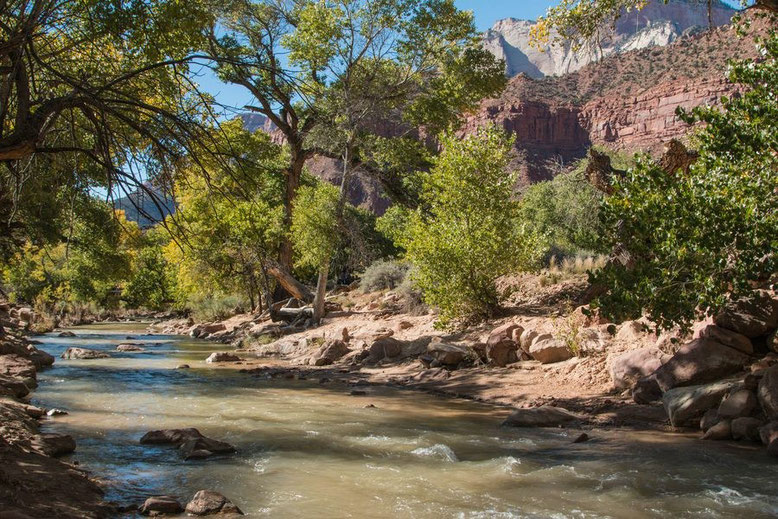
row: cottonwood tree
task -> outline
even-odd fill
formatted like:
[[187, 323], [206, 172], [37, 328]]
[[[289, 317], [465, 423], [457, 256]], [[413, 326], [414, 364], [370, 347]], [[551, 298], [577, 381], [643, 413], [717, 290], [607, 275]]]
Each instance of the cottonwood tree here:
[[[505, 81], [501, 65], [478, 45], [472, 14], [457, 10], [452, 0], [234, 0], [222, 5], [225, 14], [208, 27], [208, 52], [221, 79], [244, 87], [254, 96], [254, 103], [245, 108], [266, 117], [288, 147], [288, 161], [285, 171], [285, 205], [287, 226], [291, 225], [295, 202], [305, 162], [317, 154], [343, 159], [345, 185], [352, 167], [360, 162], [359, 143], [366, 142], [365, 135], [395, 136], [423, 127], [432, 135], [482, 98], [499, 92]], [[292, 243], [286, 239], [282, 245], [281, 266], [287, 269], [292, 265]]]
[[192, 149], [192, 143], [210, 135], [202, 131], [208, 100], [198, 95], [190, 80], [188, 65], [202, 19], [211, 16], [196, 3], [171, 0], [111, 2], [96, 0], [13, 0], [0, 3], [0, 156], [2, 172], [0, 200], [14, 207], [3, 219], [1, 242], [20, 231], [15, 202], [33, 178], [52, 176], [52, 167], [70, 175], [69, 185], [85, 188], [100, 186], [112, 194], [148, 176], [158, 176], [169, 171], [173, 162]]

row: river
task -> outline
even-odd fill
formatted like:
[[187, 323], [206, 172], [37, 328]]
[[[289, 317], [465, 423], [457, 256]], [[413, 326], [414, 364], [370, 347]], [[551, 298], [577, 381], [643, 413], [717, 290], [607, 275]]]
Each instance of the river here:
[[[178, 336], [144, 335], [145, 327], [136, 323], [73, 328], [77, 338], [41, 337], [41, 348], [58, 357], [70, 345], [113, 352], [111, 359], [57, 360], [53, 368], [41, 373], [33, 401], [40, 405], [65, 409], [70, 414], [48, 420], [43, 431], [73, 434], [79, 449], [69, 457], [105, 481], [108, 499], [122, 504], [141, 502], [149, 495], [171, 494], [186, 502], [198, 489], [218, 490], [236, 503], [250, 517], [309, 518], [427, 518], [608, 517], [620, 518], [713, 517], [778, 517], [778, 464], [760, 449], [707, 443], [685, 436], [590, 430], [591, 441], [572, 445], [576, 431], [511, 429], [499, 427], [505, 411], [476, 403], [387, 388], [368, 388], [366, 396], [353, 396], [345, 385], [320, 385], [315, 381], [261, 380], [231, 370], [205, 367], [204, 358], [225, 346]], [[239, 452], [224, 458], [184, 462], [172, 447], [139, 445], [138, 439], [150, 429], [195, 427], [208, 436], [234, 444]], [[112, 350], [121, 342], [145, 343], [145, 353], [118, 353]], [[182, 362], [193, 366], [189, 371], [173, 369]]]

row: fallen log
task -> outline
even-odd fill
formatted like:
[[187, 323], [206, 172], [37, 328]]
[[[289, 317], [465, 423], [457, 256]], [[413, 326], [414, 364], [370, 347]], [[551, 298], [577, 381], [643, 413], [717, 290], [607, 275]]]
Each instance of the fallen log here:
[[314, 297], [313, 293], [304, 285], [298, 281], [290, 274], [278, 263], [274, 261], [269, 261], [267, 265], [267, 272], [278, 281], [281, 286], [290, 294], [294, 297], [309, 303], [313, 301]]

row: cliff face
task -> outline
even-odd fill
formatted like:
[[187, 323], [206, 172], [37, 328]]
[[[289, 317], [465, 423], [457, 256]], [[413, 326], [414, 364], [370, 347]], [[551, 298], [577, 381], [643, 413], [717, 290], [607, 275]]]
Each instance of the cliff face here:
[[[492, 53], [506, 61], [506, 73], [511, 77], [522, 73], [534, 78], [560, 75], [576, 71], [600, 58], [627, 51], [667, 45], [683, 36], [704, 30], [709, 26], [707, 3], [693, 0], [672, 0], [667, 4], [654, 0], [641, 11], [634, 11], [624, 14], [604, 39], [601, 52], [592, 46], [574, 51], [571, 45], [557, 46], [548, 46], [538, 49], [530, 45], [530, 31], [535, 22], [510, 18], [499, 21], [484, 34], [484, 44]], [[715, 0], [712, 15], [713, 26], [721, 26], [729, 23], [736, 10], [717, 0]]]
[[[703, 105], [715, 105], [722, 96], [736, 94], [739, 88], [726, 80], [727, 58], [757, 58], [753, 38], [739, 38], [733, 28], [726, 26], [711, 32], [685, 37], [665, 47], [644, 49], [615, 55], [564, 76], [533, 79], [523, 75], [513, 78], [500, 98], [483, 102], [479, 111], [467, 119], [462, 134], [474, 133], [480, 127], [496, 124], [512, 134], [516, 138], [514, 167], [520, 171], [522, 184], [550, 178], [557, 164], [566, 164], [584, 156], [589, 146], [598, 145], [626, 152], [644, 151], [659, 152], [667, 141], [687, 134], [692, 129], [675, 115], [678, 107], [689, 109]], [[757, 20], [752, 25], [756, 32], [765, 28]]]

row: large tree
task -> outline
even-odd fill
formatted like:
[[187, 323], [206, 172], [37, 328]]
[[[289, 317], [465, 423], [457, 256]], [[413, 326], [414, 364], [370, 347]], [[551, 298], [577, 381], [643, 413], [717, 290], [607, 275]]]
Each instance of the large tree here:
[[[500, 64], [478, 45], [472, 14], [458, 10], [452, 0], [233, 0], [219, 4], [224, 14], [207, 29], [208, 52], [222, 80], [245, 87], [255, 99], [246, 109], [265, 116], [287, 145], [289, 152], [285, 175], [286, 225], [291, 224], [295, 199], [305, 163], [317, 153], [344, 159], [346, 165], [359, 163], [358, 143], [366, 140], [357, 133], [387, 136], [403, 135], [423, 127], [430, 136], [485, 97], [499, 92], [505, 81]], [[280, 264], [287, 269], [292, 265], [291, 241], [283, 241]], [[322, 132], [331, 136], [322, 141]]]

